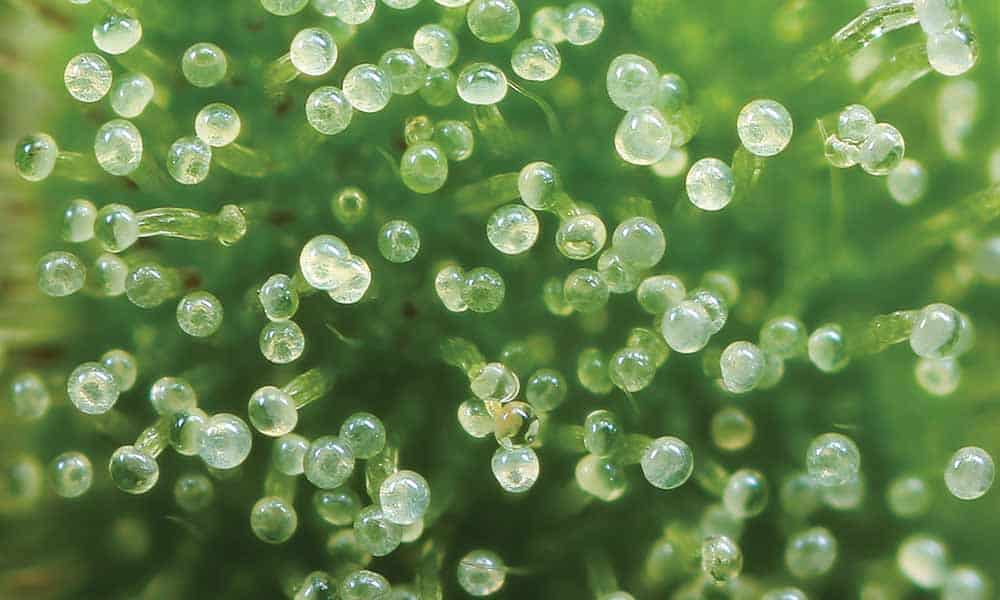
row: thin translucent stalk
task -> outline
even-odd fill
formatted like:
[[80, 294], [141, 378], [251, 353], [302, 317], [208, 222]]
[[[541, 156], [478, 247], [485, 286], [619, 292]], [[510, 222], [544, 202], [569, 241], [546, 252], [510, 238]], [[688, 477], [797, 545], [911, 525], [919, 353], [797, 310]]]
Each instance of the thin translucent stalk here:
[[270, 63], [266, 68], [264, 76], [264, 85], [265, 93], [270, 97], [274, 98], [281, 96], [286, 85], [297, 78], [299, 74], [298, 69], [293, 65], [289, 53], [287, 53]]
[[[297, 164], [312, 158], [315, 152], [321, 145], [332, 137], [338, 137], [324, 135], [316, 130], [307, 122], [303, 120], [293, 129], [293, 133], [287, 141], [286, 145], [290, 150], [289, 155], [283, 161], [291, 161]], [[348, 132], [344, 131], [340, 135]]]
[[496, 174], [482, 181], [463, 186], [456, 191], [454, 196], [458, 212], [464, 214], [484, 213], [490, 211], [503, 204], [517, 200], [520, 196], [518, 188], [518, 181], [519, 173], [515, 172]]
[[517, 373], [526, 376], [539, 368], [547, 366], [555, 360], [556, 354], [554, 343], [549, 336], [541, 334], [533, 334], [514, 344], [509, 344], [504, 347], [501, 357], [504, 364]]
[[651, 437], [641, 434], [627, 434], [620, 446], [615, 453], [615, 458], [624, 465], [639, 464], [649, 444], [653, 441]]
[[749, 196], [763, 172], [766, 163], [766, 159], [752, 154], [741, 145], [735, 152], [732, 161], [732, 167], [735, 185], [735, 200], [745, 199]]
[[562, 190], [558, 190], [553, 197], [553, 202], [550, 211], [561, 219], [565, 219], [571, 216], [577, 215], [583, 212], [576, 204], [572, 197]]
[[459, 368], [465, 373], [469, 374], [474, 368], [485, 363], [485, 359], [477, 347], [471, 342], [463, 338], [454, 337], [456, 338], [448, 338], [442, 343], [441, 350], [441, 355], [444, 362], [449, 365]]
[[937, 249], [949, 243], [955, 235], [967, 229], [973, 229], [985, 226], [1000, 216], [1000, 184], [996, 184], [988, 188], [972, 194], [953, 205], [940, 211], [918, 223], [908, 226], [889, 240], [879, 255], [882, 259], [877, 263], [883, 268], [881, 273], [894, 271], [918, 261]]
[[474, 106], [473, 111], [474, 121], [481, 137], [492, 152], [500, 156], [507, 156], [512, 154], [515, 148], [515, 135], [501, 112], [495, 104], [486, 106]]
[[302, 567], [294, 567], [286, 565], [278, 569], [281, 574], [277, 577], [281, 582], [281, 587], [283, 595], [289, 600], [293, 600], [301, 587], [304, 579], [308, 573]]
[[388, 442], [379, 454], [368, 460], [365, 469], [365, 482], [366, 490], [370, 498], [374, 503], [379, 501], [379, 490], [383, 481], [398, 470], [399, 456], [399, 449], [395, 444]]
[[583, 491], [577, 483], [574, 477], [571, 473], [568, 481], [559, 488], [548, 493], [545, 502], [540, 504], [545, 517], [551, 519], [566, 519], [578, 514], [595, 501], [595, 497]]
[[155, 459], [165, 450], [169, 443], [169, 431], [171, 420], [169, 416], [161, 416], [154, 425], [149, 427], [141, 432], [135, 442], [134, 447], [140, 451]]
[[203, 364], [186, 370], [181, 373], [180, 378], [186, 380], [194, 389], [200, 398], [205, 398], [211, 396], [221, 389], [226, 379], [226, 373], [214, 365]]
[[853, 54], [889, 32], [916, 24], [918, 20], [911, 0], [892, 0], [892, 1], [867, 9], [827, 40], [803, 56], [793, 68], [792, 73], [793, 79], [804, 84], [814, 80], [822, 75], [834, 63]]
[[462, 29], [466, 27], [466, 9], [463, 7], [445, 8], [441, 11], [440, 20], [438, 24], [454, 33], [459, 34]]
[[392, 173], [395, 179], [401, 179], [401, 176], [399, 168], [399, 161], [394, 157], [390, 151], [382, 147], [376, 147], [375, 150], [382, 159], [385, 160], [387, 166]]
[[147, 263], [136, 261], [137, 262], [129, 262], [130, 267], [139, 266], [148, 266], [156, 269], [158, 277], [166, 284], [161, 303], [166, 302], [179, 296], [185, 291], [181, 272], [176, 268], [164, 266], [155, 262]]
[[439, 541], [434, 538], [424, 543], [420, 550], [419, 562], [415, 574], [415, 586], [418, 597], [422, 600], [443, 600], [442, 572], [444, 561], [444, 552]]
[[335, 379], [334, 373], [330, 370], [316, 367], [297, 376], [281, 389], [293, 399], [298, 410], [326, 395], [332, 389]]
[[134, 439], [137, 427], [135, 423], [124, 413], [119, 409], [114, 408], [102, 414], [87, 416], [86, 420], [96, 431], [107, 436], [113, 440], [124, 442], [125, 440]]
[[163, 140], [174, 139], [181, 128], [177, 125], [177, 121], [172, 113], [155, 101], [158, 91], [154, 91], [154, 100], [147, 104], [141, 115], [132, 119], [136, 121], [141, 120], [141, 129], [144, 140]]
[[422, 518], [425, 530], [433, 526], [441, 518], [451, 514], [457, 499], [461, 498], [465, 488], [466, 483], [461, 472], [455, 469], [464, 464], [467, 457], [453, 455], [436, 461], [433, 467], [434, 471], [427, 477], [433, 490], [433, 499], [426, 512]]
[[192, 240], [203, 240], [214, 239], [226, 247], [239, 241], [246, 233], [246, 218], [242, 210], [234, 205], [224, 205], [216, 215], [190, 209], [171, 207], [162, 207], [137, 213], [139, 237], [164, 236]]
[[586, 573], [588, 585], [594, 597], [600, 599], [618, 590], [618, 583], [612, 565], [606, 553], [600, 550], [593, 550], [588, 552], [585, 558]]
[[169, 207], [161, 207], [140, 212], [136, 214], [139, 224], [139, 237], [159, 236], [172, 237], [191, 240], [199, 240], [214, 239], [217, 229], [216, 216], [192, 209]]
[[53, 174], [59, 176], [72, 180], [82, 182], [92, 182], [97, 180], [103, 172], [92, 155], [75, 152], [60, 151], [57, 156]]
[[212, 149], [212, 162], [225, 169], [235, 174], [255, 178], [262, 178], [275, 170], [274, 164], [270, 156], [261, 150], [249, 148], [238, 143], [234, 142], [223, 147]]
[[842, 247], [845, 229], [845, 207], [842, 176], [839, 169], [835, 168], [831, 168], [831, 178], [830, 233], [829, 238], [830, 256], [836, 255], [837, 250]]
[[153, 83], [154, 93], [143, 114], [152, 107], [161, 112], [165, 112], [169, 108], [173, 98], [172, 90], [165, 84], [161, 85], [160, 81], [154, 80], [151, 76], [147, 75]]
[[527, 98], [538, 106], [543, 114], [550, 132], [554, 136], [561, 136], [562, 130], [557, 115], [552, 107], [546, 100], [541, 97], [511, 81], [508, 82], [509, 87]]
[[721, 378], [721, 369], [720, 362], [722, 351], [720, 346], [712, 345], [701, 352], [701, 363], [702, 373], [710, 380], [716, 380]]
[[854, 331], [849, 331], [844, 334], [848, 344], [848, 353], [853, 357], [868, 355], [878, 353], [893, 345], [900, 343], [908, 339], [918, 313], [913, 310], [902, 310], [888, 314], [876, 316], [870, 321]]
[[572, 454], [582, 454], [587, 452], [584, 442], [584, 428], [579, 425], [563, 425], [549, 422], [546, 427], [542, 428], [542, 444], [548, 449], [553, 449]]
[[676, 547], [679, 558], [684, 560], [688, 569], [697, 569], [699, 565], [703, 536], [698, 525], [687, 522], [675, 521], [666, 527], [664, 538]]
[[328, 321], [323, 324], [324, 326], [335, 335], [338, 340], [353, 348], [359, 348], [364, 344], [363, 340], [359, 338], [353, 338], [346, 335], [336, 327], [334, 323]]
[[170, 187], [175, 183], [167, 174], [155, 161], [153, 157], [148, 153], [150, 149], [146, 149], [143, 157], [137, 169], [126, 176], [129, 179], [135, 183], [141, 190], [151, 193], [155, 193]]
[[[772, 314], [786, 313], [800, 314], [807, 299], [813, 294], [834, 282], [843, 280], [862, 281], [882, 280], [911, 266], [952, 241], [962, 231], [979, 229], [1000, 217], [1000, 183], [975, 193], [917, 223], [910, 225], [891, 237], [877, 250], [870, 253], [872, 269], [862, 274], [856, 273], [856, 264], [848, 260], [819, 256], [798, 263], [790, 271], [784, 291], [773, 304]], [[818, 266], [822, 261], [823, 269]]]
[[[790, 155], [793, 160], [801, 165], [805, 165], [811, 168], [824, 169], [833, 168], [825, 154], [825, 143], [831, 132], [826, 125], [831, 124], [834, 133], [836, 129], [836, 124], [840, 110], [816, 118], [814, 124], [802, 136], [807, 139], [807, 143], [794, 146]], [[816, 140], [816, 143], [808, 143], [809, 139]]]
[[115, 57], [116, 61], [129, 71], [146, 74], [155, 82], [168, 81], [172, 80], [177, 69], [171, 66], [159, 56], [142, 43], [140, 43], [128, 51]]
[[862, 102], [872, 110], [877, 110], [891, 101], [917, 81], [933, 71], [927, 59], [926, 46], [925, 42], [918, 42], [904, 48], [892, 56], [890, 60], [882, 63], [872, 78], [869, 89]]
[[244, 202], [239, 205], [247, 221], [248, 228], [251, 228], [268, 220], [275, 206], [270, 202], [258, 200]]
[[301, 297], [309, 296], [318, 292], [318, 290], [307, 283], [300, 270], [296, 270], [296, 272], [292, 278], [292, 286], [299, 295]]
[[101, 0], [101, 3], [117, 11], [124, 12], [134, 16], [143, 5], [145, 0]]
[[298, 477], [287, 475], [275, 469], [272, 465], [269, 469], [266, 476], [264, 484], [264, 495], [278, 497], [287, 500], [289, 504], [294, 502], [297, 490]]
[[715, 497], [721, 497], [724, 489], [729, 477], [729, 472], [718, 462], [714, 458], [708, 457], [704, 457], [695, 461], [695, 466], [693, 474], [693, 478], [700, 488], [707, 493]]

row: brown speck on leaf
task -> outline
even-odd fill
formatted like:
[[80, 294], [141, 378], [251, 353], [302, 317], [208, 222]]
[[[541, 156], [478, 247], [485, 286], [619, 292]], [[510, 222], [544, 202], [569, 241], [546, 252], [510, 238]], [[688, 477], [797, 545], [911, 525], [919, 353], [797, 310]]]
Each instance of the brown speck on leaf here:
[[272, 225], [279, 226], [287, 225], [295, 220], [294, 212], [287, 210], [274, 210], [269, 213], [268, 220]]
[[418, 311], [415, 305], [410, 301], [404, 301], [402, 308], [402, 313], [405, 318], [409, 319], [413, 319], [418, 315]]
[[199, 272], [192, 270], [182, 272], [182, 283], [187, 290], [197, 289], [197, 288], [201, 287], [202, 282], [202, 278]]
[[63, 348], [49, 345], [42, 345], [29, 348], [25, 354], [26, 362], [33, 366], [41, 366], [51, 363], [63, 355]]
[[56, 10], [51, 6], [45, 3], [37, 1], [33, 3], [39, 15], [47, 22], [64, 30], [69, 31], [72, 27], [72, 22], [67, 16]]
[[275, 108], [275, 114], [278, 116], [282, 116], [288, 112], [292, 104], [290, 96], [287, 95], [282, 97], [278, 103]]

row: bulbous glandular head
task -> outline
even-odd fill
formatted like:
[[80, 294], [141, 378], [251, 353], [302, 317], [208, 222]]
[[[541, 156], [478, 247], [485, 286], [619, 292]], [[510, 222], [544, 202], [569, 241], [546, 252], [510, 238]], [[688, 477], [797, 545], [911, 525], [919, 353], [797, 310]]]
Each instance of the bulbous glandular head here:
[[399, 525], [407, 525], [415, 523], [423, 517], [430, 505], [430, 488], [426, 480], [419, 474], [412, 471], [402, 470], [391, 475], [382, 482], [379, 491], [379, 500], [383, 513], [388, 520]]
[[65, 452], [54, 458], [49, 467], [49, 473], [54, 491], [60, 496], [66, 498], [75, 498], [85, 493], [90, 487], [93, 480], [93, 467], [89, 459], [85, 454], [75, 451]]
[[339, 434], [340, 438], [349, 445], [355, 457], [365, 459], [372, 458], [382, 451], [386, 443], [386, 432], [385, 427], [381, 420], [373, 414], [365, 412], [358, 412], [351, 415], [342, 423]]
[[293, 66], [305, 75], [320, 76], [330, 71], [336, 63], [338, 56], [338, 48], [330, 33], [321, 28], [311, 27], [299, 31], [293, 39], [290, 47], [289, 56]]
[[671, 139], [671, 130], [665, 118], [659, 110], [650, 106], [644, 106], [630, 111], [624, 116], [617, 129], [614, 140], [614, 145], [617, 152], [622, 159], [632, 164], [648, 166], [654, 164], [664, 157], [670, 149]]
[[298, 413], [293, 399], [286, 393], [280, 389], [273, 386], [265, 386], [254, 392], [249, 401], [248, 408], [248, 418], [255, 429], [263, 434], [276, 437], [285, 435], [293, 430], [298, 420]]
[[70, 400], [82, 413], [90, 415], [107, 413], [118, 400], [119, 390], [117, 382], [113, 374], [98, 362], [89, 362], [81, 365], [72, 371], [67, 381], [67, 393]]
[[87, 103], [93, 103], [99, 101], [110, 91], [112, 83], [112, 70], [107, 61], [100, 55], [93, 53], [83, 53], [72, 58], [67, 65], [64, 74], [64, 83], [67, 90], [74, 99]]
[[106, 123], [99, 128], [95, 138], [94, 151], [97, 162], [105, 171], [112, 175], [123, 176], [130, 174], [138, 168], [143, 155], [143, 139], [138, 129], [129, 121], [122, 119], [116, 119]]
[[199, 455], [208, 466], [217, 469], [232, 469], [242, 464], [250, 453], [252, 442], [252, 433], [244, 421], [235, 415], [221, 413], [210, 417], [201, 430], [199, 445]]
[[466, 103], [474, 105], [490, 105], [499, 103], [506, 96], [508, 83], [506, 76], [501, 69], [489, 63], [474, 63], [464, 68], [459, 74], [457, 84], [457, 93]]
[[505, 491], [512, 493], [524, 493], [531, 489], [538, 479], [540, 471], [540, 465], [538, 457], [534, 450], [528, 447], [520, 448], [506, 448], [501, 446], [495, 452], [491, 461], [491, 468], [496, 480]]
[[111, 479], [120, 490], [132, 494], [142, 494], [152, 489], [158, 481], [159, 470], [156, 459], [132, 446], [124, 446], [117, 449], [112, 455], [109, 462], [109, 471]]
[[268, 323], [262, 328], [259, 339], [259, 345], [262, 355], [268, 360], [277, 364], [286, 364], [297, 360], [304, 353], [306, 342], [304, 335], [300, 327], [293, 321], [288, 320]]
[[48, 177], [54, 170], [59, 153], [58, 145], [50, 135], [43, 133], [35, 133], [22, 138], [15, 144], [14, 163], [18, 174], [25, 180], [35, 182], [40, 181]]
[[195, 131], [197, 136], [211, 147], [223, 147], [233, 142], [241, 131], [242, 123], [239, 115], [235, 108], [227, 104], [216, 102], [207, 105], [198, 112], [195, 119]]
[[465, 555], [459, 562], [457, 569], [457, 579], [460, 586], [466, 593], [476, 597], [488, 596], [500, 590], [503, 586], [506, 578], [507, 568], [500, 556], [490, 550], [475, 550]]
[[561, 254], [573, 260], [586, 260], [596, 255], [605, 245], [607, 238], [607, 231], [604, 222], [596, 215], [589, 213], [571, 215], [562, 220], [556, 234], [556, 245]]
[[344, 483], [354, 470], [355, 457], [351, 448], [345, 441], [336, 436], [323, 436], [313, 441], [305, 457], [304, 466], [306, 478], [314, 485], [322, 489], [333, 489]]
[[361, 64], [352, 68], [345, 76], [343, 82], [343, 92], [346, 98], [353, 108], [363, 112], [370, 113], [378, 112], [387, 106], [391, 98], [392, 92], [391, 82], [385, 72], [374, 65], [368, 64]]
[[132, 48], [140, 41], [143, 31], [142, 26], [139, 20], [126, 14], [117, 12], [111, 12], [106, 15], [93, 27], [92, 38], [98, 49], [109, 54], [116, 55], [123, 54]]
[[197, 87], [212, 87], [222, 82], [228, 72], [228, 60], [223, 50], [215, 44], [209, 43], [196, 43], [188, 48], [183, 55], [181, 63], [183, 75], [189, 83]]
[[806, 464], [808, 472], [821, 485], [826, 486], [841, 485], [851, 480], [859, 472], [861, 459], [859, 450], [856, 445], [850, 438], [838, 433], [827, 433], [817, 437], [810, 443], [806, 456]]
[[110, 98], [112, 109], [121, 117], [129, 119], [139, 116], [154, 97], [155, 89], [153, 82], [149, 77], [141, 73], [132, 73], [116, 79]]
[[559, 72], [562, 64], [561, 57], [555, 45], [548, 41], [537, 39], [529, 39], [520, 43], [514, 50], [511, 57], [511, 66], [515, 74], [524, 79], [531, 81], [548, 81], [555, 77]]
[[400, 176], [406, 187], [419, 194], [428, 194], [438, 190], [446, 183], [448, 176], [448, 161], [443, 149], [437, 144], [433, 142], [419, 142], [408, 147], [401, 158], [400, 169]]
[[450, 30], [438, 24], [428, 24], [419, 28], [414, 35], [413, 44], [414, 50], [427, 65], [434, 68], [445, 68], [454, 63], [458, 56], [458, 40]]
[[176, 182], [186, 185], [192, 185], [200, 183], [208, 176], [210, 170], [212, 155], [211, 147], [199, 137], [187, 136], [179, 139], [172, 144], [168, 151], [166, 161], [167, 171]]
[[866, 172], [872, 175], [881, 176], [887, 175], [900, 164], [905, 154], [905, 142], [901, 133], [894, 127], [886, 123], [880, 123], [873, 126], [868, 136], [861, 144], [859, 149], [858, 162]]
[[621, 109], [627, 111], [646, 106], [651, 106], [656, 95], [659, 76], [659, 71], [653, 63], [644, 57], [633, 54], [623, 54], [616, 57], [611, 63], [608, 69], [606, 81], [607, 91], [613, 103]]
[[675, 437], [665, 436], [654, 440], [649, 444], [644, 452], [640, 462], [643, 474], [650, 484], [660, 489], [669, 490], [678, 487], [687, 481], [693, 471], [694, 465], [693, 452], [685, 442]]
[[86, 268], [76, 255], [68, 252], [57, 251], [48, 253], [41, 258], [38, 264], [38, 286], [40, 291], [49, 296], [60, 297], [73, 294], [83, 287], [86, 275]]
[[686, 189], [689, 200], [698, 208], [708, 211], [717, 211], [723, 209], [732, 201], [735, 191], [735, 179], [730, 166], [716, 158], [704, 158], [696, 162], [689, 170], [686, 179]]
[[250, 518], [251, 528], [256, 537], [262, 541], [273, 544], [283, 543], [290, 539], [297, 529], [298, 520], [296, 511], [292, 505], [282, 498], [272, 496], [262, 498], [252, 507]]
[[469, 29], [476, 38], [488, 43], [497, 43], [505, 41], [514, 36], [520, 26], [520, 11], [514, 0], [472, 0], [466, 12], [466, 18]]
[[739, 114], [737, 128], [740, 139], [744, 147], [754, 155], [765, 157], [773, 156], [781, 152], [790, 142], [793, 132], [793, 124], [791, 116], [785, 107], [772, 100], [755, 100], [744, 107]]
[[385, 52], [379, 60], [379, 67], [388, 77], [392, 93], [398, 95], [410, 95], [416, 93], [425, 83], [427, 71], [427, 65], [414, 50], [406, 48], [396, 48]]
[[991, 455], [981, 448], [975, 447], [965, 447], [957, 451], [951, 458], [945, 470], [944, 477], [949, 492], [957, 498], [964, 500], [973, 500], [981, 497], [987, 493], [992, 486], [995, 476], [995, 466]]
[[310, 126], [317, 131], [325, 135], [334, 135], [343, 131], [349, 126], [353, 115], [353, 106], [343, 91], [333, 86], [323, 86], [313, 91], [306, 100], [306, 118]]

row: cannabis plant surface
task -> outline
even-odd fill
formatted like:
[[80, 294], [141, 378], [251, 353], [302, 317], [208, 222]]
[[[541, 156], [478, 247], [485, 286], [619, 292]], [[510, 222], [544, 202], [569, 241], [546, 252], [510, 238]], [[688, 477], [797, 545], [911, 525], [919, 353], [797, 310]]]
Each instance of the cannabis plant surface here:
[[3, 140], [10, 153], [0, 176], [0, 598], [255, 598], [391, 600], [468, 597], [638, 599], [992, 598], [1000, 571], [1000, 503], [993, 482], [1000, 443], [1000, 327], [996, 311], [1000, 278], [1000, 7], [995, 0], [615, 0], [552, 4], [529, 0], [8, 0], [0, 7]]

